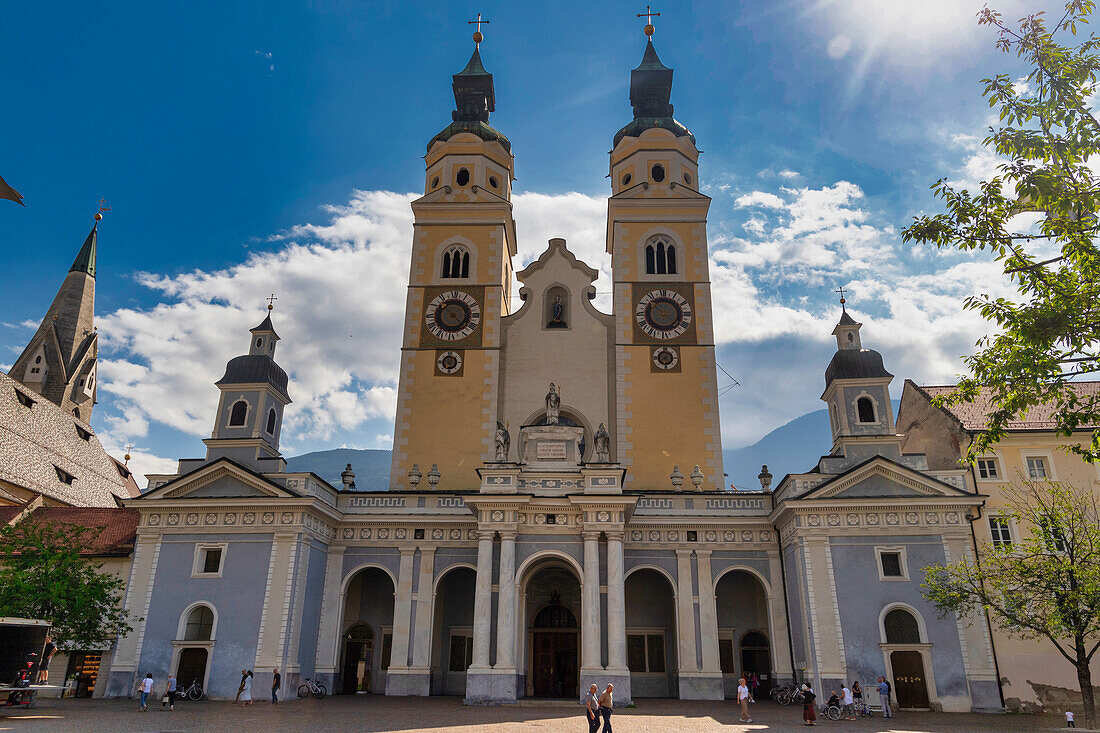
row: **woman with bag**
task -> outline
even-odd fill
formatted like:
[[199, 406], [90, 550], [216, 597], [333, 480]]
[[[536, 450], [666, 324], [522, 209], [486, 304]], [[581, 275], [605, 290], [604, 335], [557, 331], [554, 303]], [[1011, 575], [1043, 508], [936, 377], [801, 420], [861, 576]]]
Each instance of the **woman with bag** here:
[[804, 709], [803, 717], [806, 726], [816, 725], [816, 711], [815, 707], [816, 695], [807, 684], [803, 684], [801, 688], [803, 693], [804, 699], [803, 703]]

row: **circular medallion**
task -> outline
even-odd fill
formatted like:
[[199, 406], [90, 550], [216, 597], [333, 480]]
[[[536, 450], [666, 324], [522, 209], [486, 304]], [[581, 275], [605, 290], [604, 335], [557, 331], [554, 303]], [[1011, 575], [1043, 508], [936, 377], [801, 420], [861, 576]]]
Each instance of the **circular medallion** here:
[[663, 346], [654, 350], [652, 358], [654, 364], [658, 369], [665, 370], [670, 370], [675, 368], [678, 363], [678, 355], [675, 349], [667, 346]]
[[635, 309], [636, 321], [643, 332], [652, 337], [662, 339], [670, 339], [682, 335], [691, 324], [692, 316], [691, 306], [685, 297], [674, 291], [666, 289], [657, 289], [643, 295], [639, 300]]
[[447, 351], [440, 354], [437, 358], [437, 367], [440, 372], [448, 375], [457, 373], [462, 368], [462, 357], [458, 352], [452, 351]]
[[478, 326], [481, 316], [480, 306], [473, 296], [462, 291], [453, 290], [441, 293], [431, 300], [425, 310], [425, 322], [430, 333], [438, 339], [445, 341], [456, 341], [464, 339], [471, 335]]

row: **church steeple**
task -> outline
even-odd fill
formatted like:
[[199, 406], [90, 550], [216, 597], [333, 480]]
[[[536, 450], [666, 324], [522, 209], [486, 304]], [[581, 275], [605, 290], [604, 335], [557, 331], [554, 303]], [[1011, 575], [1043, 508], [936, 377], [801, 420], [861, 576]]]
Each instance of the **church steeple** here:
[[673, 118], [673, 106], [670, 101], [673, 81], [673, 70], [662, 63], [652, 42], [652, 25], [646, 25], [647, 43], [641, 63], [631, 71], [631, 77], [629, 97], [635, 119], [618, 131], [613, 140], [613, 148], [626, 136], [637, 137], [647, 129], [660, 128], [668, 130], [678, 137], [688, 136], [694, 144], [694, 136], [687, 128]]
[[478, 31], [475, 35], [475, 48], [465, 68], [452, 76], [452, 88], [455, 101], [455, 109], [452, 113], [452, 123], [430, 140], [428, 146], [429, 151], [436, 142], [444, 142], [456, 135], [464, 132], [476, 135], [486, 142], [497, 141], [506, 152], [510, 152], [510, 142], [507, 137], [488, 125], [489, 115], [495, 111], [495, 90], [492, 74], [486, 71], [480, 56], [479, 47], [482, 36]]
[[97, 340], [94, 324], [94, 309], [97, 233], [97, 226], [103, 215], [97, 212], [93, 225], [37, 331], [11, 369], [9, 375], [85, 422], [89, 421], [96, 398], [96, 374]]

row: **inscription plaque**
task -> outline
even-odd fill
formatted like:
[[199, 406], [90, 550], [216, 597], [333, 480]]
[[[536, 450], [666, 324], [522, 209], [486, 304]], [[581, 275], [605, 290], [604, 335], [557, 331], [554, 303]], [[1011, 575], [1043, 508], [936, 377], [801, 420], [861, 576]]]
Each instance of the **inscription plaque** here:
[[562, 442], [539, 442], [536, 447], [536, 458], [540, 460], [565, 460], [567, 457], [567, 445]]

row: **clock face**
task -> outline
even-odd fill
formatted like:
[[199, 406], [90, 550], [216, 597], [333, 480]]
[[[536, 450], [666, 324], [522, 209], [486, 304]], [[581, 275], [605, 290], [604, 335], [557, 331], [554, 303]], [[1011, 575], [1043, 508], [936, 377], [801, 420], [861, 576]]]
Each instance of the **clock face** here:
[[673, 290], [657, 289], [647, 293], [640, 298], [635, 309], [635, 318], [641, 330], [651, 337], [662, 339], [670, 339], [682, 335], [690, 326], [692, 318], [691, 306], [686, 298]]
[[662, 371], [670, 371], [677, 368], [679, 361], [679, 355], [677, 351], [677, 347], [662, 346], [655, 349], [652, 354], [652, 360], [655, 367]]
[[463, 361], [461, 353], [454, 351], [446, 351], [439, 354], [436, 362], [439, 372], [445, 375], [452, 375], [458, 373], [462, 368]]
[[477, 327], [481, 317], [480, 306], [474, 297], [464, 291], [444, 291], [431, 300], [425, 311], [425, 323], [430, 333], [438, 339], [446, 341], [456, 341], [464, 339], [471, 335]]

